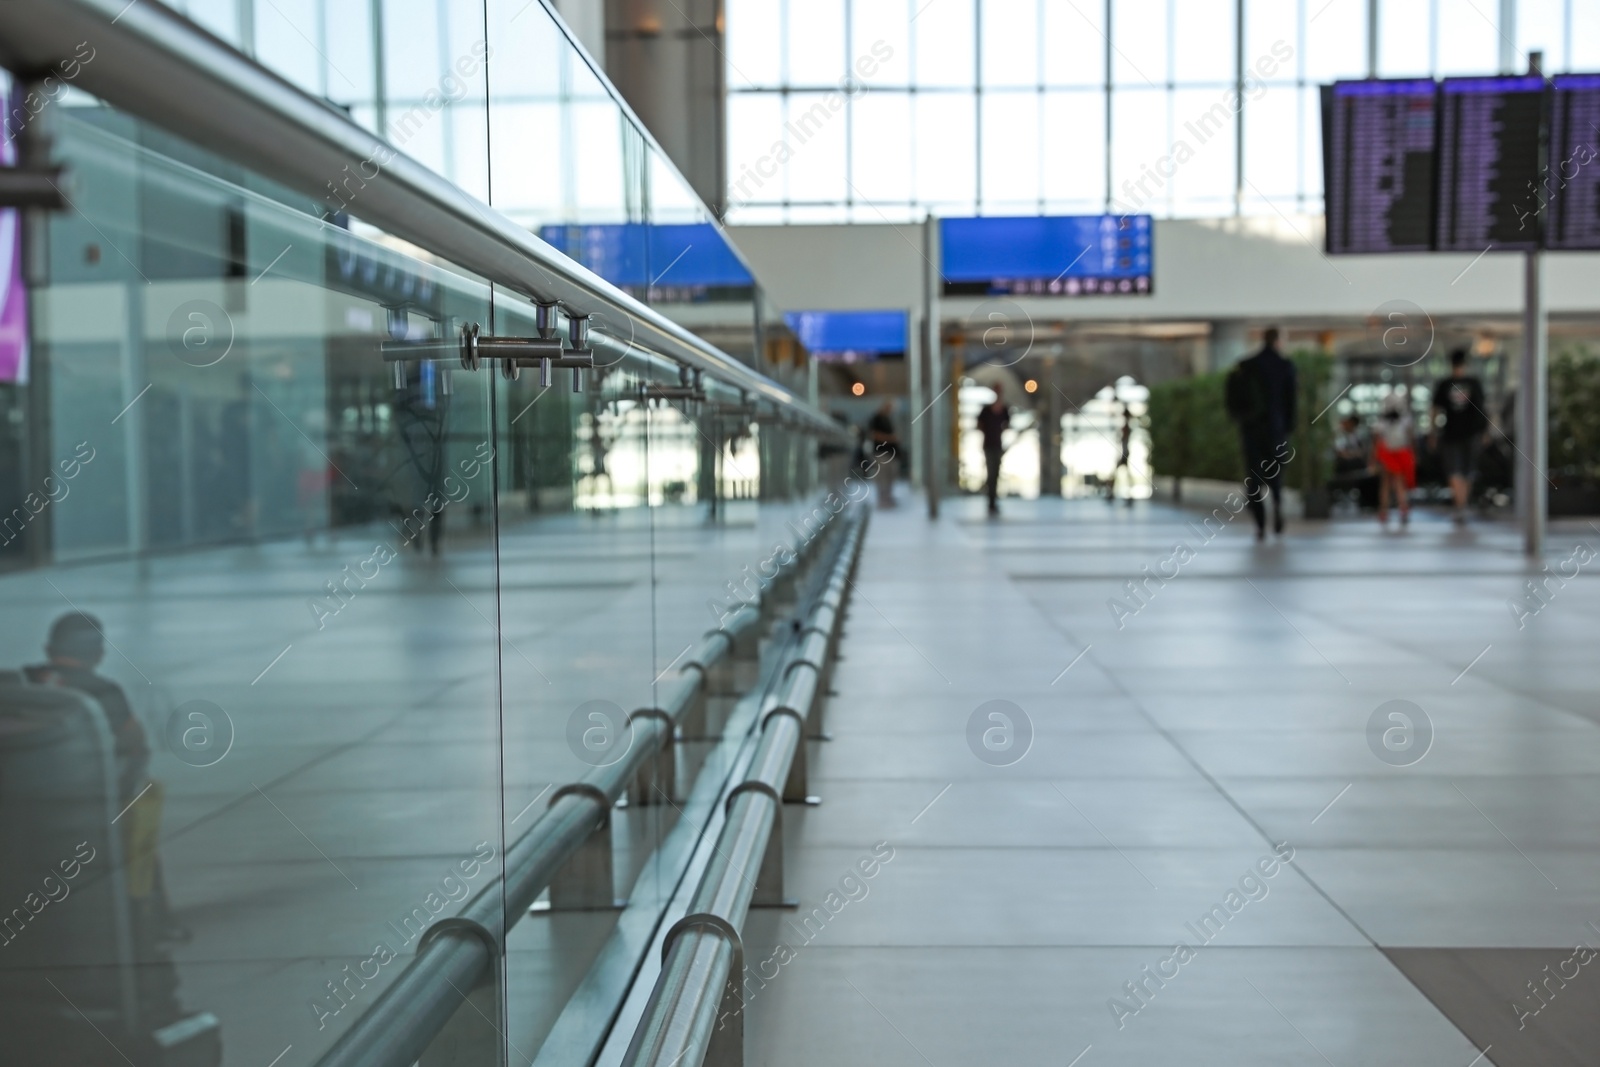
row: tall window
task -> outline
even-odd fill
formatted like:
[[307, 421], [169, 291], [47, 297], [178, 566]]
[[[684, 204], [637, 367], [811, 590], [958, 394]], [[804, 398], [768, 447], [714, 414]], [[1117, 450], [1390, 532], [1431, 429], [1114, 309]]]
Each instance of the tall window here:
[[1134, 210], [1172, 218], [1322, 211], [1319, 85], [1340, 78], [1491, 73], [1524, 68], [1528, 49], [1544, 51], [1546, 71], [1600, 68], [1600, 32], [1593, 0], [1515, 0], [1513, 24], [1502, 28], [1500, 0], [1378, 0], [1376, 24], [1368, 25], [1369, 0], [726, 0], [730, 222], [907, 221], [927, 214], [1089, 213]]

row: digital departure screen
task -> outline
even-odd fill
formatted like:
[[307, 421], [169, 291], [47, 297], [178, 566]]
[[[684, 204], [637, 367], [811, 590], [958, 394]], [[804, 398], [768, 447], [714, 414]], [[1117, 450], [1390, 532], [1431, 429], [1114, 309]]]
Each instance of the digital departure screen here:
[[1538, 189], [1541, 176], [1541, 128], [1545, 97], [1545, 79], [1540, 75], [1444, 79], [1440, 88], [1439, 151], [1435, 248], [1440, 251], [1526, 250], [1539, 247], [1541, 240]]
[[1600, 75], [1557, 75], [1553, 80], [1549, 141], [1549, 162], [1539, 193], [1546, 203], [1545, 247], [1552, 249], [1600, 249]]
[[942, 272], [945, 295], [1039, 295], [1062, 296], [1148, 295], [1153, 291], [1153, 227], [1150, 215], [949, 218], [940, 220]]
[[833, 362], [859, 362], [905, 356], [908, 332], [908, 315], [905, 311], [887, 310], [861, 311], [807, 311], [785, 314], [785, 321], [816, 360]]
[[1326, 250], [1329, 254], [1428, 251], [1432, 248], [1436, 105], [1436, 84], [1430, 80], [1415, 80], [1339, 82], [1323, 88], [1324, 186], [1326, 193]]

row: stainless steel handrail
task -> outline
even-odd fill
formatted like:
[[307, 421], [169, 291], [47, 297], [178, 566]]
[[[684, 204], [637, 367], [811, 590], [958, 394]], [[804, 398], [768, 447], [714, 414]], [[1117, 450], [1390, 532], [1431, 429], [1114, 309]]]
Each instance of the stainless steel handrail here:
[[[535, 823], [505, 851], [504, 873], [479, 891], [456, 915], [429, 928], [410, 963], [318, 1062], [318, 1067], [410, 1067], [460, 1007], [462, 997], [490, 975], [509, 928], [517, 923], [560, 870], [608, 820], [612, 807], [652, 760], [663, 751], [706, 694], [709, 673], [754, 639], [767, 615], [754, 605], [745, 605], [703, 636], [687, 656], [679, 680], [665, 686], [659, 706], [650, 714], [633, 716], [631, 745], [619, 761], [592, 771], [571, 787], [562, 789]], [[816, 545], [831, 536], [833, 523], [827, 521], [813, 539], [800, 547], [784, 568], [798, 570], [813, 560]]]
[[[779, 384], [751, 369], [564, 256], [525, 228], [385, 142], [324, 101], [316, 99], [159, 3], [118, 0], [8, 0], [0, 5], [0, 63], [19, 75], [74, 68], [73, 85], [318, 200], [339, 180], [355, 175], [360, 184], [349, 209], [353, 215], [456, 265], [535, 300], [560, 303], [573, 314], [607, 316], [628, 322], [630, 337], [618, 339], [696, 369], [764, 401], [815, 432], [838, 436], [839, 425]], [[96, 51], [89, 62], [74, 57], [84, 41]]]
[[[823, 665], [811, 661], [804, 646], [789, 653], [777, 702], [767, 712], [745, 782], [733, 787], [727, 798], [727, 814], [711, 859], [684, 916], [668, 932], [663, 942], [664, 964], [622, 1063], [627, 1067], [701, 1067], [719, 1034], [726, 1043], [716, 1059], [718, 1065], [742, 1063], [743, 1022], [740, 977], [736, 972], [744, 960], [740, 929], [756, 896], [781, 897], [781, 887], [769, 884], [783, 843], [771, 839], [779, 830], [782, 802], [791, 792], [789, 780], [796, 760], [803, 760], [804, 728], [818, 694]], [[848, 586], [862, 544], [865, 519], [854, 520], [835, 557], [826, 586], [810, 606], [806, 631], [827, 645], [835, 639]]]

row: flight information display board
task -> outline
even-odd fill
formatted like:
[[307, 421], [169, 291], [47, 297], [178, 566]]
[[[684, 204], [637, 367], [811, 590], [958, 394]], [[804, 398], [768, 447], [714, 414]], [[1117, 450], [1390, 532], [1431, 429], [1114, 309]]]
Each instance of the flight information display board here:
[[1444, 79], [1440, 86], [1439, 148], [1435, 248], [1440, 251], [1526, 250], [1539, 247], [1541, 238], [1538, 190], [1542, 160], [1540, 133], [1545, 101], [1545, 79], [1540, 75]]
[[1552, 249], [1600, 249], [1600, 75], [1557, 75], [1553, 80], [1549, 142], [1549, 163], [1539, 195], [1546, 202], [1545, 247]]
[[1153, 290], [1153, 227], [1150, 215], [987, 217], [941, 219], [941, 268], [946, 295], [1039, 295], [1062, 296], [1149, 295]]
[[1432, 249], [1436, 109], [1437, 93], [1434, 81], [1410, 80], [1339, 82], [1323, 88], [1324, 184], [1326, 203], [1325, 247], [1330, 254], [1424, 251]]

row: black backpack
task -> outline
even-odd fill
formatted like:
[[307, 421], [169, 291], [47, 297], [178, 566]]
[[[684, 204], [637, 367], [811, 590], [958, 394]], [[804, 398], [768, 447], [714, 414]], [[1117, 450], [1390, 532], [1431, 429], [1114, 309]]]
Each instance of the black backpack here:
[[1268, 414], [1268, 401], [1265, 384], [1259, 371], [1247, 360], [1233, 366], [1228, 375], [1225, 384], [1225, 406], [1230, 417], [1242, 426], [1259, 423], [1265, 420]]

